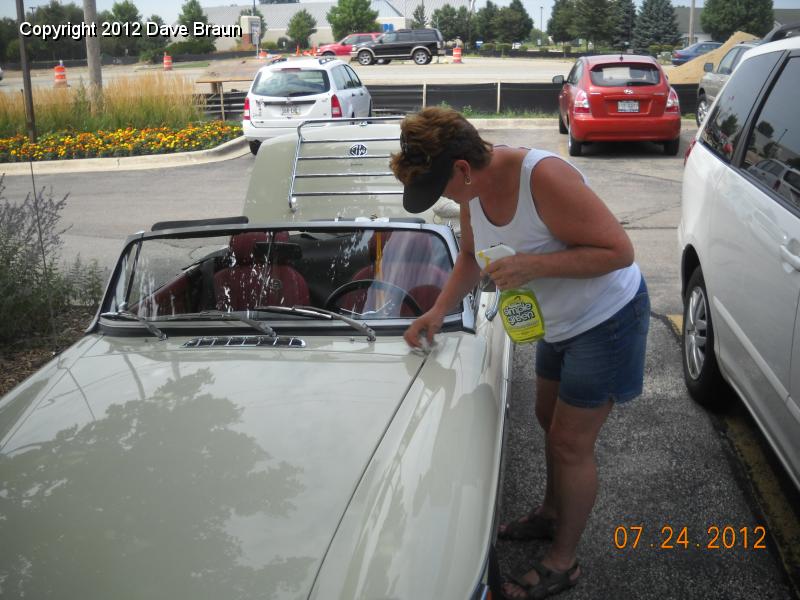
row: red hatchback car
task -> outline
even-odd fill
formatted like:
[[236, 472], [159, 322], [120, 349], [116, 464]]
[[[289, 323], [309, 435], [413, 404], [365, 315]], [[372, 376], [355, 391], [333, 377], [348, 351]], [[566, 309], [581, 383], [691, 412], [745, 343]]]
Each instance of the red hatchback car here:
[[600, 55], [579, 58], [566, 78], [557, 75], [552, 82], [563, 85], [559, 97], [559, 132], [569, 134], [569, 155], [581, 156], [583, 142], [608, 141], [650, 141], [663, 143], [666, 155], [677, 155], [680, 142], [681, 113], [677, 93], [668, 83], [667, 78], [658, 62], [650, 56], [628, 55]]
[[362, 43], [374, 40], [382, 34], [379, 32], [373, 32], [371, 33], [353, 33], [348, 35], [337, 43], [321, 45], [317, 50], [317, 56], [346, 56], [350, 59], [350, 53], [353, 46]]

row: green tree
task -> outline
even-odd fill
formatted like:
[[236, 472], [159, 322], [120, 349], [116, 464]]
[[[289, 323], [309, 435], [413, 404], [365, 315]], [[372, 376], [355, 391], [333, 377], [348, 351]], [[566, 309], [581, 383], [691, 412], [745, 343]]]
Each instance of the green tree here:
[[[26, 47], [29, 60], [46, 60], [75, 59], [86, 58], [86, 48], [84, 40], [73, 40], [69, 38], [61, 38], [57, 40], [49, 39], [44, 40], [36, 37], [31, 37], [26, 40]], [[40, 6], [26, 13], [26, 20], [35, 25], [51, 25], [69, 22], [78, 23], [83, 21], [83, 10], [74, 3], [61, 4], [55, 0], [51, 0], [48, 4]], [[19, 60], [19, 48], [18, 43], [14, 43], [9, 48], [17, 61]], [[15, 23], [14, 32], [14, 38], [18, 37]]]
[[547, 31], [555, 43], [568, 42], [576, 37], [574, 26], [574, 6], [572, 0], [555, 0], [547, 26]]
[[419, 29], [427, 27], [427, 19], [425, 15], [425, 10], [424, 3], [420, 3], [414, 10], [412, 14], [412, 21], [410, 25], [412, 29]]
[[6, 59], [6, 60], [14, 62], [19, 62], [19, 57], [10, 55], [7, 52], [11, 43], [17, 39], [17, 30], [16, 21], [10, 18], [0, 19], [0, 60]]
[[736, 31], [743, 31], [758, 36], [763, 36], [772, 28], [774, 20], [772, 0], [706, 0], [700, 19], [703, 30], [709, 33], [714, 40], [725, 41]]
[[674, 8], [669, 0], [645, 0], [637, 17], [634, 32], [634, 47], [640, 51], [645, 51], [652, 45], [676, 45], [681, 37], [677, 24]]
[[[331, 26], [334, 38], [338, 40], [351, 33], [380, 31], [381, 27], [377, 22], [378, 12], [371, 9], [370, 0], [338, 0], [337, 4], [330, 9], [326, 16]], [[317, 26], [315, 21], [313, 27]]]
[[287, 33], [294, 43], [304, 48], [309, 47], [309, 40], [312, 34], [316, 33], [316, 21], [313, 17], [307, 10], [304, 9], [297, 12], [290, 20], [287, 29]]
[[440, 30], [445, 41], [454, 40], [459, 34], [458, 27], [458, 15], [456, 10], [451, 4], [444, 4], [441, 8], [434, 10], [431, 16], [431, 22], [432, 26]]
[[509, 6], [500, 9], [495, 17], [492, 24], [497, 40], [501, 42], [517, 42], [528, 39], [533, 26], [533, 22], [520, 0], [512, 0]]
[[494, 40], [496, 36], [493, 27], [493, 21], [499, 10], [498, 6], [494, 4], [491, 0], [487, 0], [486, 6], [477, 11], [474, 19], [475, 39], [481, 39], [485, 42], [489, 42]]
[[[124, 28], [121, 36], [113, 36], [105, 38], [101, 38], [101, 47], [104, 52], [107, 52], [114, 56], [138, 56], [142, 45], [142, 41], [147, 37], [143, 34], [137, 37], [126, 36]], [[115, 2], [112, 7], [110, 13], [103, 13], [104, 17], [108, 16], [108, 22], [129, 23], [141, 22], [142, 18], [135, 4], [129, 0], [122, 0], [119, 2]]]
[[182, 6], [181, 12], [178, 18], [178, 23], [187, 27], [191, 34], [194, 22], [199, 22], [208, 23], [208, 19], [199, 2], [199, 0], [187, 0]]
[[636, 18], [636, 9], [633, 0], [614, 0], [611, 7], [612, 29], [611, 37], [612, 45], [616, 48], [623, 50], [632, 47]]
[[[258, 16], [260, 21], [260, 36], [259, 41], [263, 39], [267, 29], [265, 20], [263, 15], [260, 10], [249, 7], [244, 9], [239, 13], [239, 17], [234, 24], [238, 26], [241, 22], [240, 18], [243, 16]], [[251, 32], [242, 32], [248, 34]]]
[[[168, 36], [158, 35], [146, 36], [142, 41], [140, 56], [143, 60], [151, 60], [158, 55], [162, 54], [169, 42]], [[154, 14], [149, 17], [148, 21], [155, 23], [160, 27], [165, 24], [163, 19], [159, 16]]]
[[598, 45], [611, 39], [612, 22], [610, 18], [610, 8], [608, 0], [576, 0], [574, 7], [574, 26], [578, 36], [587, 40], [587, 48], [589, 40]]

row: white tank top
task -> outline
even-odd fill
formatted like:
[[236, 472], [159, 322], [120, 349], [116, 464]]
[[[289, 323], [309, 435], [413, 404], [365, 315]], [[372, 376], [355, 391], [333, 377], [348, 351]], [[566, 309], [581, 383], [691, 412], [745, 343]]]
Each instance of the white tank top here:
[[[545, 340], [549, 342], [563, 341], [584, 332], [601, 323], [616, 313], [634, 297], [640, 285], [641, 275], [638, 265], [634, 263], [629, 266], [594, 278], [537, 278], [527, 283], [525, 287], [533, 290], [538, 300], [545, 323], [546, 331]], [[475, 251], [501, 243], [511, 246], [517, 253], [538, 254], [552, 253], [565, 249], [567, 245], [555, 237], [541, 219], [535, 207], [530, 186], [531, 173], [540, 160], [550, 157], [561, 159], [557, 154], [535, 149], [529, 151], [523, 161], [520, 176], [520, 187], [516, 212], [511, 222], [504, 226], [493, 225], [487, 218], [477, 197], [469, 201]]]

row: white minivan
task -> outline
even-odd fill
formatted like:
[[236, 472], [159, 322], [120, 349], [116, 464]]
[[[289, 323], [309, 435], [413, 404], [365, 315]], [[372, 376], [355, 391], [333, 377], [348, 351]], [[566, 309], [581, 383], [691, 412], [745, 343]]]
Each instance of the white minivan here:
[[796, 485], [800, 487], [800, 218], [800, 119], [796, 101], [800, 93], [800, 37], [789, 37], [797, 24], [772, 31], [762, 43], [747, 52], [715, 101], [687, 153], [682, 192], [682, 211], [678, 234], [682, 254], [681, 269], [684, 304], [683, 345], [683, 374], [690, 395], [702, 405], [719, 407], [729, 400], [726, 383], [741, 397]]

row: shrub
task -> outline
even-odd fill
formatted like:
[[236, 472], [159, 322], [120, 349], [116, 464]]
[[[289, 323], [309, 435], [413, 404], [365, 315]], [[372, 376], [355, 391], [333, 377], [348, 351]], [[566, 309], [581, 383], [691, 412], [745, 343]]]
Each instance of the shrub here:
[[566, 55], [567, 54], [572, 52], [572, 48], [570, 45], [566, 45], [566, 43], [563, 47], [563, 51]]
[[657, 55], [661, 52], [662, 46], [659, 44], [653, 44], [648, 47], [648, 49], [649, 53], [653, 56], [659, 56]]
[[188, 38], [181, 41], [172, 43], [165, 48], [166, 52], [171, 55], [190, 54], [209, 54], [215, 51], [214, 41], [210, 38]]
[[484, 43], [480, 48], [480, 50], [479, 50], [481, 54], [492, 54], [495, 50], [495, 45], [492, 43]]
[[528, 46], [524, 45], [523, 45], [518, 48], [519, 53], [520, 52], [524, 52], [523, 53], [528, 51]]
[[505, 55], [509, 53], [511, 50], [511, 44], [507, 43], [499, 43], [496, 45], [496, 49], [501, 52], [501, 54]]
[[267, 50], [275, 50], [278, 48], [278, 44], [274, 41], [271, 40], [264, 42], [261, 44], [261, 48]]
[[289, 38], [285, 37], [279, 37], [277, 41], [277, 48], [280, 49], [287, 49], [291, 47], [291, 41]]

